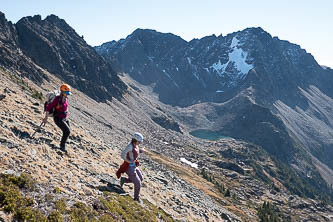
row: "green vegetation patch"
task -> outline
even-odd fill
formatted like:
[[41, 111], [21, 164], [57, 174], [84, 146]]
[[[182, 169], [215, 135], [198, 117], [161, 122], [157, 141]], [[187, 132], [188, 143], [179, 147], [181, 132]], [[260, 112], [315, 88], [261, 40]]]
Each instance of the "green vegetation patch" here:
[[260, 206], [257, 210], [257, 214], [259, 218], [260, 222], [281, 222], [290, 221], [290, 219], [289, 219], [282, 214], [278, 208], [271, 203], [265, 201], [262, 206]]
[[134, 201], [131, 197], [127, 196], [121, 196], [117, 194], [111, 194], [105, 199], [100, 200], [108, 210], [113, 216], [116, 220], [135, 221], [163, 221], [175, 221], [169, 215], [160, 208], [158, 208], [146, 200], [142, 201], [144, 206], [141, 206], [138, 202]]
[[63, 216], [57, 211], [52, 211], [49, 215], [47, 219], [47, 221], [52, 222], [63, 222], [64, 220]]
[[33, 199], [29, 197], [22, 196], [21, 190], [31, 191], [35, 189], [35, 184], [28, 174], [23, 174], [19, 176], [11, 175], [0, 174], [0, 210], [3, 210], [8, 213], [13, 213], [15, 219], [19, 221], [46, 221], [46, 218], [37, 210], [32, 208], [33, 203]]
[[22, 195], [34, 191], [38, 191], [34, 182], [27, 173], [19, 176], [0, 174], [0, 210], [13, 215], [15, 221], [34, 221], [38, 222], [43, 221], [61, 222], [65, 221], [80, 222], [100, 221], [104, 222], [123, 221], [167, 221], [165, 222], [174, 221], [173, 218], [161, 209], [155, 206], [146, 200], [145, 199], [141, 205], [128, 196], [120, 196], [119, 194], [111, 193], [106, 193], [104, 198], [96, 199], [92, 205], [81, 202], [77, 202], [71, 206], [70, 206], [65, 198], [57, 199], [54, 195], [46, 194], [43, 199], [46, 202], [53, 201], [53, 207], [47, 215], [43, 215], [38, 209], [33, 208], [34, 200], [30, 197]]
[[85, 204], [85, 203], [78, 202], [73, 205], [69, 212], [71, 220], [69, 221], [78, 222], [84, 222], [93, 221], [97, 221], [95, 218], [98, 216], [97, 211], [94, 210], [90, 207]]
[[201, 172], [201, 176], [208, 181], [214, 184], [215, 188], [217, 188], [219, 192], [225, 196], [226, 197], [230, 197], [231, 195], [231, 193], [229, 189], [227, 188], [225, 188], [224, 184], [220, 183], [216, 178], [209, 173], [203, 168], [202, 168]]

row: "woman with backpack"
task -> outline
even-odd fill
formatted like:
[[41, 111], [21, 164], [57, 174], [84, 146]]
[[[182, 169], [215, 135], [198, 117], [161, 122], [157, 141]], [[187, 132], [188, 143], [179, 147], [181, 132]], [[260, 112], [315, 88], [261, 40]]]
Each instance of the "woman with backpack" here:
[[66, 142], [70, 134], [70, 129], [69, 122], [67, 118], [68, 114], [67, 109], [68, 111], [68, 95], [71, 95], [71, 87], [67, 84], [62, 84], [60, 87], [60, 95], [56, 96], [51, 103], [47, 104], [45, 118], [44, 117], [43, 122], [45, 125], [50, 114], [51, 113], [52, 113], [55, 124], [61, 129], [63, 133], [60, 144], [60, 150], [64, 152], [67, 152], [66, 147]]
[[134, 200], [139, 202], [140, 204], [141, 202], [140, 197], [140, 193], [141, 185], [143, 178], [142, 174], [138, 167], [139, 163], [138, 158], [140, 153], [144, 152], [145, 150], [138, 147], [143, 141], [143, 137], [141, 133], [135, 132], [132, 138], [132, 139], [131, 143], [122, 151], [121, 156], [121, 157], [124, 161], [124, 162], [120, 167], [116, 174], [117, 174], [118, 179], [120, 177], [121, 173], [125, 172], [128, 176], [128, 178], [122, 177], [120, 179], [120, 186], [122, 187], [124, 183], [134, 183]]

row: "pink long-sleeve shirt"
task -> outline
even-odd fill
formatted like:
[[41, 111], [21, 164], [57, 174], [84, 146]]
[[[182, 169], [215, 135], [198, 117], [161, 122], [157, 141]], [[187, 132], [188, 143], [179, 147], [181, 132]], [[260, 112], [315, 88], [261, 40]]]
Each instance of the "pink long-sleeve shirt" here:
[[67, 118], [68, 114], [67, 115], [68, 105], [68, 99], [67, 99], [63, 102], [61, 102], [61, 98], [60, 96], [56, 96], [56, 97], [51, 103], [47, 105], [46, 110], [48, 112], [50, 112], [55, 107], [57, 114], [58, 112], [57, 117], [61, 119]]

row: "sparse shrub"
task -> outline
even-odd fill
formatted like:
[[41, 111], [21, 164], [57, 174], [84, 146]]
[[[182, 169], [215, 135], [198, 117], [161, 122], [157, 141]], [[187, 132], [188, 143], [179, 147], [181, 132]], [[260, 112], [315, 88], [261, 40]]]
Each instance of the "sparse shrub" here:
[[60, 199], [60, 200], [55, 201], [54, 206], [55, 204], [55, 209], [57, 210], [62, 214], [64, 214], [66, 210], [67, 206], [66, 205], [66, 201], [64, 199]]
[[224, 184], [223, 184], [219, 182], [211, 175], [206, 172], [205, 169], [202, 169], [201, 172], [201, 176], [202, 174], [203, 178], [212, 183], [213, 183], [220, 193], [227, 197], [229, 197], [226, 195], [229, 195], [230, 197], [230, 191], [228, 190], [226, 191], [229, 191], [229, 193], [225, 192], [225, 188]]
[[38, 90], [32, 89], [33, 93], [32, 91], [32, 97], [41, 101], [43, 100], [43, 94], [42, 93], [37, 91]]
[[114, 219], [112, 216], [112, 215], [105, 214], [103, 215], [99, 218], [99, 221], [102, 222], [116, 222], [119, 220]]
[[78, 202], [70, 209], [69, 214], [70, 212], [71, 221], [80, 222], [86, 222], [91, 221], [95, 219], [94, 217], [97, 216], [97, 212], [94, 212], [91, 207], [90, 207], [83, 203], [79, 202]]
[[21, 79], [21, 77], [9, 72], [5, 72], [8, 74], [12, 81], [20, 86], [21, 86], [22, 91], [29, 90], [27, 91], [31, 92], [31, 96], [36, 99], [43, 100], [43, 96], [41, 92], [39, 92], [35, 89], [30, 86], [29, 85], [27, 82], [26, 83], [22, 77]]
[[257, 212], [260, 222], [278, 222], [289, 221], [281, 214], [279, 209], [269, 202], [267, 202], [265, 201], [262, 206], [258, 208]]
[[12, 185], [13, 186], [9, 186], [8, 185], [0, 187], [0, 204], [6, 212], [11, 212], [15, 213], [18, 209], [23, 207], [30, 206], [34, 203], [33, 202], [30, 198], [24, 198], [21, 194], [18, 188]]
[[60, 194], [61, 192], [60, 188], [58, 187], [56, 187], [53, 192], [56, 194]]
[[231, 193], [229, 189], [227, 189], [224, 196], [226, 197], [230, 197], [231, 195]]
[[61, 214], [57, 211], [52, 211], [48, 217], [47, 220], [50, 222], [63, 222], [64, 220]]
[[47, 219], [43, 214], [42, 216], [41, 212], [35, 209], [28, 207], [26, 208], [22, 208], [18, 209], [14, 216], [18, 221], [25, 221], [38, 222], [42, 222], [47, 221]]
[[31, 198], [23, 196], [20, 191], [20, 187], [22, 189], [34, 190], [34, 184], [30, 177], [26, 174], [22, 174], [21, 176], [8, 175], [0, 174], [0, 205], [5, 212], [13, 213], [14, 218], [18, 221], [46, 221], [46, 218], [37, 210], [32, 208], [33, 202]]
[[51, 202], [53, 200], [54, 196], [52, 194], [46, 193], [48, 194], [45, 194], [44, 198], [46, 202]]
[[2, 180], [5, 185], [11, 185], [9, 184], [17, 185], [19, 189], [25, 188], [30, 190], [34, 190], [35, 186], [35, 182], [34, 181], [31, 177], [30, 175], [23, 173], [19, 176], [11, 175], [1, 175]]

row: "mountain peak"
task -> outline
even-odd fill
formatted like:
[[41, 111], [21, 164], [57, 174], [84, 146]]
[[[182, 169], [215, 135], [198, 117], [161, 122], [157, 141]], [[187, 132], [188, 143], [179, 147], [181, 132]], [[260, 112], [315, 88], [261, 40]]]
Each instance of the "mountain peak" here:
[[22, 18], [15, 26], [18, 33], [18, 40], [20, 47], [25, 54], [34, 60], [34, 62], [48, 71], [59, 76], [68, 83], [83, 90], [89, 88], [88, 95], [95, 99], [102, 101], [109, 100], [113, 97], [121, 97], [122, 93], [126, 90], [126, 87], [113, 70], [111, 66], [103, 58], [97, 54], [95, 50], [86, 43], [83, 38], [76, 33], [74, 29], [69, 26], [64, 20], [55, 15], [49, 15], [43, 21], [40, 15]]
[[45, 18], [45, 21], [52, 23], [57, 24], [65, 25], [69, 27], [69, 26], [64, 19], [59, 18], [59, 17], [53, 14], [50, 15]]
[[261, 41], [270, 41], [272, 40], [272, 36], [267, 32], [260, 27], [251, 27], [235, 33], [230, 34], [232, 35], [243, 36], [246, 38], [251, 39], [259, 39]]
[[17, 23], [35, 23], [35, 22], [40, 24], [43, 20], [42, 21], [41, 15], [36, 15], [32, 16], [27, 16], [20, 19]]
[[5, 16], [5, 14], [0, 11], [0, 21], [6, 19]]
[[180, 37], [171, 33], [165, 33], [159, 32], [155, 30], [151, 29], [145, 29], [137, 28], [133, 33], [128, 36], [128, 38], [136, 37], [142, 39], [151, 39], [153, 40], [155, 38], [169, 38], [176, 39], [179, 41], [187, 42]]
[[5, 15], [5, 14], [0, 11], [0, 31], [2, 26], [3, 27], [7, 25], [7, 21]]

